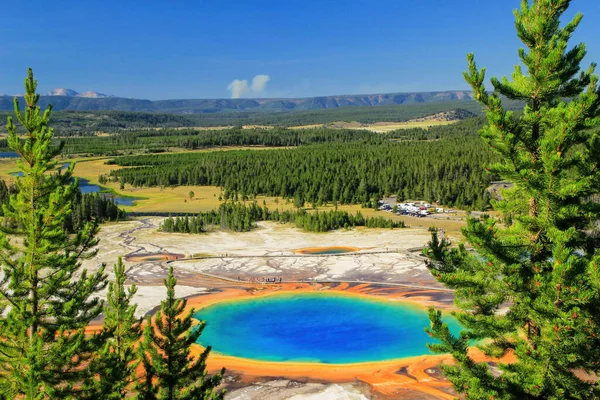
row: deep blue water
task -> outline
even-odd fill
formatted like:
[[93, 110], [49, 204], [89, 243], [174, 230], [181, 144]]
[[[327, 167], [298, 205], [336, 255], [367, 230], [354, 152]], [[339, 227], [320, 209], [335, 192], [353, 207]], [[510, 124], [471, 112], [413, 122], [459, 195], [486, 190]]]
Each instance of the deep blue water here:
[[[380, 300], [373, 300], [359, 296], [318, 293], [279, 295], [261, 298], [220, 303], [200, 310], [193, 315], [196, 319], [208, 321], [198, 342], [204, 346], [211, 345], [214, 351], [231, 356], [274, 361], [312, 361], [326, 363], [349, 363], [375, 361], [430, 354], [426, 344], [433, 341], [423, 330], [429, 325], [427, 311], [410, 304]], [[459, 324], [449, 316], [448, 321], [453, 332], [459, 332]]]
[[19, 156], [17, 153], [13, 152], [0, 152], [0, 158], [18, 158]]

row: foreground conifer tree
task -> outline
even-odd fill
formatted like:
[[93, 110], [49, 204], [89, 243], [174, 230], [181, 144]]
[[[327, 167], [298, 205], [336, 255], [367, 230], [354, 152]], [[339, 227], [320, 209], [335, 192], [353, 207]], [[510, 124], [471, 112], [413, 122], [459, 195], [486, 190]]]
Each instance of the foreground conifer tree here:
[[[80, 388], [86, 366], [94, 349], [93, 342], [83, 331], [89, 322], [100, 314], [102, 307], [100, 300], [91, 295], [105, 286], [103, 268], [91, 275], [81, 268], [81, 260], [93, 255], [92, 249], [96, 244], [97, 224], [87, 222], [76, 235], [67, 235], [63, 229], [65, 219], [71, 211], [71, 202], [77, 191], [77, 183], [72, 182], [73, 165], [61, 173], [56, 173], [57, 157], [62, 147], [50, 145], [54, 130], [48, 127], [51, 107], [42, 113], [37, 105], [40, 96], [36, 92], [37, 83], [30, 68], [25, 83], [25, 109], [23, 113], [16, 98], [14, 104], [16, 117], [25, 130], [25, 136], [19, 136], [12, 118], [8, 119], [8, 145], [21, 157], [16, 163], [25, 175], [17, 180], [17, 194], [12, 195], [8, 206], [4, 208], [4, 222], [0, 238], [0, 258], [2, 266], [2, 277], [0, 281], [0, 299], [6, 315], [0, 319], [0, 394], [8, 399], [19, 398], [35, 399], [48, 398], [68, 398], [75, 395]], [[20, 236], [22, 241], [13, 240], [8, 234]]]
[[155, 314], [154, 322], [157, 328], [153, 327], [150, 316], [145, 326], [142, 344], [140, 349], [145, 375], [138, 386], [138, 399], [149, 400], [209, 399], [213, 400], [222, 399], [225, 392], [216, 389], [220, 384], [225, 370], [212, 376], [207, 376], [206, 365], [206, 360], [211, 350], [210, 346], [205, 349], [200, 356], [195, 359], [191, 354], [190, 347], [200, 336], [206, 324], [203, 322], [193, 327], [193, 308], [186, 315], [181, 316], [186, 306], [186, 299], [176, 299], [175, 294], [176, 280], [173, 273], [174, 268], [170, 267], [165, 283], [167, 290], [167, 298], [161, 302], [160, 310]]
[[98, 338], [103, 345], [94, 357], [93, 361], [88, 368], [89, 377], [86, 383], [85, 397], [92, 399], [116, 400], [125, 398], [133, 383], [136, 379], [136, 369], [140, 362], [136, 348], [141, 336], [141, 320], [135, 317], [137, 305], [131, 302], [138, 289], [134, 283], [127, 291], [125, 287], [126, 276], [121, 257], [114, 267], [115, 282], [109, 282], [107, 298], [104, 308], [104, 318], [103, 327]]
[[[455, 338], [441, 321], [439, 312], [432, 309], [430, 334], [442, 343], [430, 346], [434, 351], [451, 353], [458, 365], [442, 367], [456, 389], [470, 399], [590, 399], [600, 396], [597, 377], [600, 370], [600, 267], [599, 242], [593, 232], [594, 225], [600, 218], [600, 208], [597, 201], [600, 190], [600, 139], [598, 135], [599, 113], [598, 78], [594, 73], [595, 64], [580, 73], [580, 63], [586, 53], [583, 43], [568, 49], [566, 44], [582, 18], [579, 14], [562, 27], [559, 20], [570, 4], [570, 0], [524, 0], [519, 10], [515, 11], [517, 35], [527, 48], [518, 50], [525, 72], [517, 65], [511, 79], [492, 79], [494, 93], [487, 93], [484, 86], [485, 70], [478, 70], [472, 54], [468, 55], [469, 68], [464, 76], [474, 90], [475, 98], [485, 106], [489, 124], [480, 133], [482, 138], [503, 157], [503, 162], [489, 169], [504, 179], [513, 183], [515, 188], [504, 190], [503, 199], [493, 204], [506, 220], [512, 219], [510, 227], [502, 228], [493, 218], [471, 219], [462, 232], [476, 254], [467, 251], [463, 245], [451, 250], [448, 241], [434, 234], [430, 244], [431, 270], [438, 280], [455, 289], [456, 304], [461, 310], [456, 316], [466, 330]], [[468, 354], [469, 341], [484, 340], [479, 346], [488, 356], [497, 357], [512, 353], [514, 362], [498, 365], [500, 372], [494, 373], [486, 363], [477, 363]], [[526, 102], [522, 115], [514, 115], [503, 109], [501, 96]]]

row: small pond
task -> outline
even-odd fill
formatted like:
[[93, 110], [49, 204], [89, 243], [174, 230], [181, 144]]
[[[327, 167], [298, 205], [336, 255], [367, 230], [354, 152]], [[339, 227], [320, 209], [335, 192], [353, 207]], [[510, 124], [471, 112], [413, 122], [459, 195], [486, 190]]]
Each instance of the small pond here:
[[359, 248], [348, 246], [328, 246], [326, 247], [316, 247], [299, 249], [295, 251], [297, 254], [314, 255], [322, 255], [341, 254], [354, 252], [362, 250]]
[[[118, 205], [123, 206], [132, 206], [136, 201], [141, 199], [137, 197], [124, 197], [116, 195], [112, 193], [102, 193], [103, 198], [104, 197], [113, 199]], [[89, 179], [79, 178], [79, 189], [83, 194], [90, 193], [99, 193], [103, 190], [99, 185], [95, 185], [90, 183]], [[71, 162], [66, 162], [61, 165], [58, 169], [59, 171], [71, 167]], [[14, 172], [11, 172], [10, 175], [15, 176], [24, 176], [23, 171], [18, 171]], [[0, 157], [2, 157], [2, 154], [14, 154], [12, 153], [0, 153]]]
[[[132, 206], [136, 200], [140, 200], [140, 198], [130, 197], [124, 197], [116, 195], [113, 193], [108, 192], [106, 193], [102, 193], [102, 196], [106, 198], [110, 198], [114, 200], [116, 204], [121, 205], [128, 206]], [[90, 184], [89, 180], [83, 178], [79, 178], [79, 187], [82, 193], [100, 193], [102, 188], [98, 185]]]
[[[140, 200], [140, 198], [132, 197], [124, 197], [116, 195], [113, 193], [107, 192], [105, 193], [101, 193], [102, 196], [106, 198], [110, 198], [114, 200], [116, 204], [120, 205], [129, 206], [133, 206], [135, 201]], [[89, 180], [84, 178], [79, 178], [79, 187], [80, 191], [84, 194], [91, 193], [100, 193], [102, 189], [99, 185], [91, 184]], [[25, 175], [22, 171], [19, 171], [10, 173], [10, 175], [17, 177], [21, 177]], [[60, 170], [67, 168], [72, 164], [68, 162], [62, 165], [59, 169]]]

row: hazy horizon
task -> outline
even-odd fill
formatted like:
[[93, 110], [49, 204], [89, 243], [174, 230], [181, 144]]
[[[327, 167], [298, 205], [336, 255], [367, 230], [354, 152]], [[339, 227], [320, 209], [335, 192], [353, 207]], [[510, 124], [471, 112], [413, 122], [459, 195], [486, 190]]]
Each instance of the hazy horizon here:
[[[472, 89], [466, 88], [462, 89], [435, 90], [427, 91], [385, 92], [373, 93], [349, 93], [325, 95], [290, 97], [271, 97], [267, 96], [259, 97], [242, 97], [238, 98], [226, 97], [201, 97], [179, 98], [171, 98], [149, 99], [131, 97], [117, 96], [107, 93], [100, 93], [111, 97], [140, 100], [160, 101], [193, 100], [266, 100], [289, 99], [293, 100], [298, 99], [306, 99], [318, 97], [366, 96], [380, 95], [399, 94], [424, 93], [447, 92], [472, 92]], [[17, 97], [22, 97], [23, 93], [12, 94], [6, 93], [0, 93], [0, 96]], [[44, 96], [52, 97], [60, 95], [51, 95], [46, 92], [43, 92], [39, 95]], [[59, 88], [62, 89], [72, 89], [70, 88]], [[77, 93], [84, 93], [84, 91], [80, 92]], [[62, 96], [65, 97], [72, 97], [70, 96]]]

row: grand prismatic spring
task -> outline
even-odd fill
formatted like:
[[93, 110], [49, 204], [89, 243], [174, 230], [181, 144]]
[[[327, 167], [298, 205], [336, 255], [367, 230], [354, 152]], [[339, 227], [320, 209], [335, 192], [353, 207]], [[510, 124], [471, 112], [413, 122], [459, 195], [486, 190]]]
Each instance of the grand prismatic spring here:
[[[318, 362], [328, 364], [340, 364], [388, 360], [430, 354], [426, 344], [432, 340], [423, 330], [430, 324], [426, 310], [410, 303], [372, 299], [364, 296], [318, 293], [303, 293], [299, 294], [281, 294], [255, 299], [247, 299], [224, 302], [209, 306], [195, 313], [195, 318], [207, 321], [206, 327], [199, 340], [201, 345], [212, 345], [214, 351], [225, 355], [269, 361]], [[451, 330], [458, 331], [458, 325], [455, 320], [448, 318]]]

